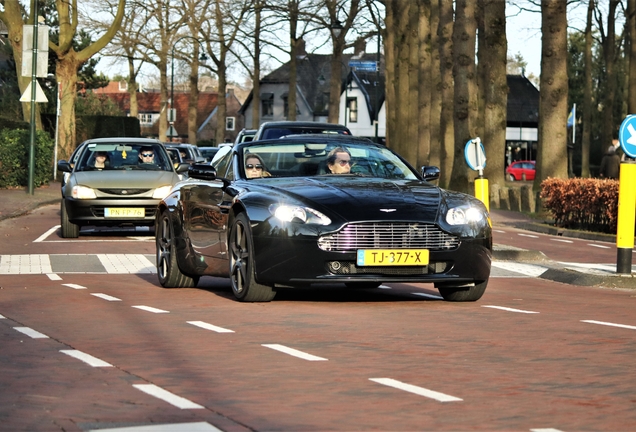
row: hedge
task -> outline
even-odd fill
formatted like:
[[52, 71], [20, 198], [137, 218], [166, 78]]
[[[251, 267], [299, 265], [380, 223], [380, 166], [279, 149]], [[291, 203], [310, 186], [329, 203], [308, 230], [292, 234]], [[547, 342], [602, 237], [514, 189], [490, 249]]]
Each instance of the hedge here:
[[[22, 129], [0, 129], [0, 188], [28, 187], [30, 140], [30, 131]], [[33, 181], [33, 186], [38, 187], [48, 183], [52, 178], [53, 166], [52, 166], [54, 146], [54, 140], [45, 132], [39, 130], [36, 134], [35, 149], [35, 161]]]

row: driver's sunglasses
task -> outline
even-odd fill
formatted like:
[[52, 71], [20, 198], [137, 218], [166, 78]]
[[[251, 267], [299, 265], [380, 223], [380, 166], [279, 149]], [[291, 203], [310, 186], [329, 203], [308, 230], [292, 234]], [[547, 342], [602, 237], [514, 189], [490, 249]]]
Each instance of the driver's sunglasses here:
[[254, 169], [261, 170], [263, 169], [263, 165], [259, 164], [253, 165], [255, 164], [247, 164], [246, 167], [248, 169]]
[[154, 155], [154, 153], [142, 153], [142, 157], [153, 157]]
[[338, 160], [335, 162], [342, 166], [350, 165], [350, 160]]

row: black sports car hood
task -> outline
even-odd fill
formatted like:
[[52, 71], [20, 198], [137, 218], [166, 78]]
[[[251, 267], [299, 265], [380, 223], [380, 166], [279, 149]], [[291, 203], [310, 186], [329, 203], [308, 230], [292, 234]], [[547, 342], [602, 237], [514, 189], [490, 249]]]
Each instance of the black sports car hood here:
[[282, 201], [286, 197], [325, 213], [330, 217], [338, 215], [344, 220], [375, 220], [382, 219], [435, 221], [437, 216], [442, 198], [440, 188], [425, 182], [417, 180], [383, 179], [349, 176], [320, 176], [308, 178], [294, 178], [266, 179], [250, 184], [250, 190], [255, 191], [262, 185], [264, 189], [259, 191], [267, 194], [273, 199]]

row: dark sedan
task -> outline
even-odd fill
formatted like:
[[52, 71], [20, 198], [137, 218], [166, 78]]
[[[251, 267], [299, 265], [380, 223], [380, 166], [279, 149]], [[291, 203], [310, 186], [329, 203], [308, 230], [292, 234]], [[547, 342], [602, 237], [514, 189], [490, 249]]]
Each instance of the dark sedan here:
[[487, 210], [481, 202], [470, 196], [441, 189], [428, 181], [439, 177], [437, 167], [424, 167], [418, 172], [391, 150], [365, 139], [343, 136], [304, 135], [280, 139], [237, 144], [213, 165], [190, 166], [190, 180], [178, 183], [159, 205], [155, 227], [158, 276], [163, 287], [193, 287], [204, 276], [229, 277], [235, 298], [242, 301], [271, 301], [279, 288], [335, 283], [351, 288], [373, 288], [388, 282], [433, 282], [445, 300], [453, 301], [476, 301], [484, 294], [490, 274], [492, 239]]

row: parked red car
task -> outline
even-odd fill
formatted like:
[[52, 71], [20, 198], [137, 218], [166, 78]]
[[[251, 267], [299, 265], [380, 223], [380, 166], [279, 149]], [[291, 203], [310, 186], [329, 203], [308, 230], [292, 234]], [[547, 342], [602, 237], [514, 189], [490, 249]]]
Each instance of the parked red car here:
[[507, 176], [510, 181], [530, 181], [534, 180], [536, 168], [535, 167], [535, 161], [515, 161], [510, 165], [506, 168], [506, 172]]

